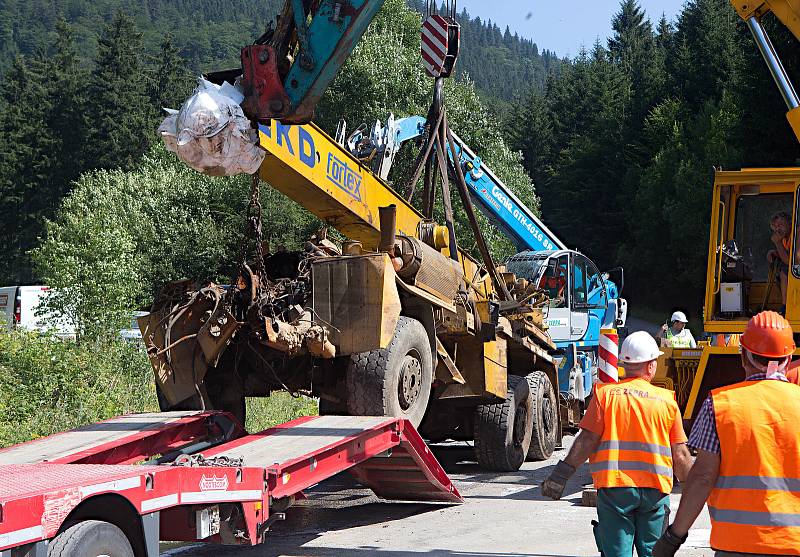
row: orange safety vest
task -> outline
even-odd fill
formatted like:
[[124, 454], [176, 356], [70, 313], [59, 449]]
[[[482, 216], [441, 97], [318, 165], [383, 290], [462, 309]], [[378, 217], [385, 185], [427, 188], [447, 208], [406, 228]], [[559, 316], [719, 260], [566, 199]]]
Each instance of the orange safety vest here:
[[715, 338], [715, 346], [725, 346], [732, 347], [740, 345], [740, 334], [730, 334], [727, 343], [725, 339], [725, 334], [717, 334]]
[[659, 489], [663, 493], [671, 493], [673, 485], [673, 465], [670, 438], [670, 433], [679, 411], [673, 392], [653, 385], [641, 378], [631, 378], [618, 383], [598, 384], [594, 386], [598, 404], [603, 414], [604, 428], [598, 448], [590, 458], [590, 467], [595, 488], [630, 487]]
[[715, 550], [762, 554], [800, 555], [800, 437], [796, 428], [800, 420], [800, 389], [795, 385], [775, 379], [740, 383], [711, 391], [721, 451], [720, 471], [716, 484], [708, 500], [708, 506], [712, 524], [711, 545]]

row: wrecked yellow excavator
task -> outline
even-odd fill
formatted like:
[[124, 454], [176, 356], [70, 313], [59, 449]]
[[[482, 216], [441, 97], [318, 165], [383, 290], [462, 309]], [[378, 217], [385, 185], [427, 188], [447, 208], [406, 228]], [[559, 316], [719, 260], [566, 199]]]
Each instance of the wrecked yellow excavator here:
[[[460, 41], [453, 2], [443, 14], [432, 8], [422, 32], [434, 32], [442, 44], [439, 60], [426, 59], [425, 68], [435, 81], [435, 93], [411, 179], [402, 195], [370, 170], [366, 162], [311, 123], [300, 124], [286, 109], [285, 99], [279, 104], [269, 86], [284, 83], [287, 91], [317, 81], [299, 79], [283, 69], [289, 62], [307, 72], [324, 63], [307, 43], [321, 37], [337, 15], [339, 37], [348, 26], [364, 27], [378, 2], [362, 1], [356, 14], [334, 9], [339, 2], [311, 2], [291, 34], [279, 27], [260, 49], [244, 49], [242, 79], [251, 85], [241, 105], [257, 127], [259, 144], [265, 154], [257, 175], [253, 176], [246, 247], [238, 260], [240, 271], [230, 285], [176, 283], [168, 285], [154, 302], [151, 313], [140, 324], [156, 377], [162, 409], [221, 409], [244, 419], [245, 399], [283, 390], [318, 397], [322, 414], [384, 415], [408, 418], [428, 439], [474, 440], [479, 464], [494, 470], [516, 470], [528, 458], [547, 458], [561, 439], [561, 429], [578, 423], [581, 400], [559, 401], [557, 368], [549, 352], [555, 348], [542, 323], [546, 296], [532, 283], [496, 269], [477, 223], [461, 165], [446, 153], [456, 153], [443, 101], [443, 80], [451, 73]], [[295, 200], [348, 239], [341, 245], [331, 242], [322, 231], [298, 252], [272, 252], [262, 240], [259, 191], [262, 180]], [[468, 219], [480, 260], [460, 248], [455, 233], [451, 187]], [[285, 64], [273, 59], [287, 48], [273, 45], [276, 36], [299, 38]], [[412, 188], [424, 174], [423, 210], [411, 206]], [[444, 226], [432, 220], [437, 197], [444, 213]], [[253, 79], [260, 71], [271, 72], [274, 79]], [[275, 109], [276, 115], [265, 119], [264, 112]], [[253, 68], [255, 55], [264, 67]]]

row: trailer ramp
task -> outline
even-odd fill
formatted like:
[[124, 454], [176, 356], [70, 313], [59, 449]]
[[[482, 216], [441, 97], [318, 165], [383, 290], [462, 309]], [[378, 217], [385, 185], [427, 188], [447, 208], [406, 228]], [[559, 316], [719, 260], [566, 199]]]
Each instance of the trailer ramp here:
[[[347, 470], [381, 497], [394, 500], [460, 503], [464, 500], [410, 422], [397, 418], [336, 416], [302, 418], [255, 434], [247, 434], [223, 412], [175, 412], [126, 416], [0, 450], [0, 556], [7, 557], [13, 547], [39, 551], [75, 517], [73, 511], [110, 496], [127, 500], [141, 526], [148, 557], [157, 557], [158, 541], [197, 541], [254, 545], [267, 541], [268, 527], [303, 490]], [[203, 539], [186, 527], [202, 509], [239, 505], [236, 539], [218, 534]], [[194, 455], [185, 466], [163, 461], [181, 454]]]

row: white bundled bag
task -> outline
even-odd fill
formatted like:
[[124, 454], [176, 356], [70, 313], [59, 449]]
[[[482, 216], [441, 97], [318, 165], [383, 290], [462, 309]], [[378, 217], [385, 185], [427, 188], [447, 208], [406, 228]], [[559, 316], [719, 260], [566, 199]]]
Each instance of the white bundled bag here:
[[164, 109], [169, 113], [158, 129], [167, 148], [193, 169], [210, 176], [231, 176], [244, 173], [252, 174], [257, 172], [265, 156], [265, 152], [258, 145], [258, 132], [252, 126], [239, 105], [244, 97], [240, 89], [227, 83], [219, 86], [199, 77], [197, 87], [191, 97], [187, 99], [179, 110]]

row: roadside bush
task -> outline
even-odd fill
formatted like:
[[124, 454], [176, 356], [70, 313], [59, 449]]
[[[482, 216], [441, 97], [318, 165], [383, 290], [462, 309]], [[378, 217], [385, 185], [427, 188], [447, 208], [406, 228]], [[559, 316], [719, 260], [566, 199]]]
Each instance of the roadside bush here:
[[[158, 411], [152, 371], [146, 355], [139, 346], [121, 341], [101, 343], [84, 341], [79, 344], [52, 336], [20, 331], [0, 334], [0, 448], [127, 413]], [[306, 397], [295, 398], [286, 393], [274, 393], [271, 397], [247, 399], [248, 414], [247, 429], [253, 433], [302, 416], [317, 414], [317, 401]]]
[[18, 443], [126, 413], [158, 410], [152, 372], [146, 356], [139, 347], [120, 341], [104, 343], [83, 342], [79, 344], [46, 335], [17, 331], [10, 333], [0, 333], [0, 447]]

